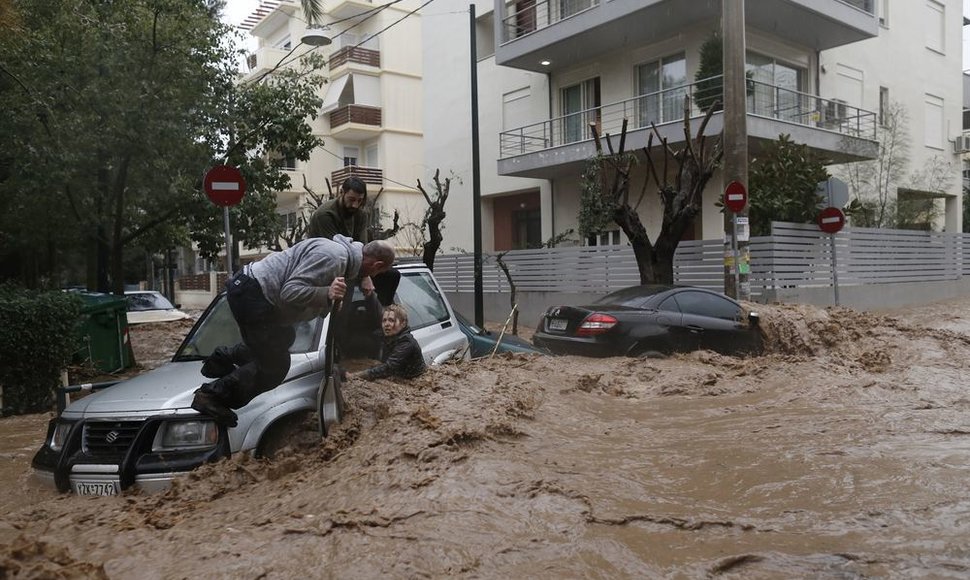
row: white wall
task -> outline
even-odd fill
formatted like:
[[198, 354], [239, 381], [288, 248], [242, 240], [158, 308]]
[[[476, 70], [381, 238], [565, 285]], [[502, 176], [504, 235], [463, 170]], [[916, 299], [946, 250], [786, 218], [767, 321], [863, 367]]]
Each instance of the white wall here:
[[[958, 231], [962, 212], [960, 158], [952, 152], [951, 141], [962, 134], [962, 0], [939, 0], [945, 7], [945, 27], [944, 50], [940, 52], [927, 48], [924, 28], [927, 16], [926, 0], [895, 0], [889, 2], [888, 26], [880, 28], [879, 37], [823, 52], [819, 63], [827, 70], [820, 74], [821, 96], [838, 96], [839, 84], [836, 72], [840, 65], [862, 70], [862, 103], [849, 103], [873, 111], [879, 111], [879, 86], [889, 87], [890, 100], [900, 103], [907, 111], [910, 146], [907, 174], [924, 166], [933, 156], [941, 156], [952, 165], [952, 179], [947, 192], [952, 197], [948, 200], [945, 222], [946, 231]], [[942, 98], [944, 106], [943, 148], [926, 147], [925, 143], [924, 102], [927, 94]]]
[[[473, 247], [472, 170], [470, 60], [469, 0], [450, 0], [445, 11], [442, 5], [433, 4], [423, 12], [425, 122], [424, 127], [425, 178], [421, 183], [429, 183], [436, 169], [440, 169], [442, 179], [454, 175], [450, 197], [445, 208], [448, 216], [445, 222], [443, 249], [462, 248], [471, 251]], [[548, 89], [544, 75], [495, 66], [493, 55], [478, 54], [480, 180], [483, 203], [482, 228], [483, 249], [492, 250], [491, 196], [539, 189], [543, 205], [543, 238], [552, 237], [552, 226], [545, 208], [552, 204], [548, 181], [498, 176], [499, 136], [503, 123], [503, 95], [527, 88], [529, 115], [537, 121], [548, 118]], [[476, 16], [492, 11], [493, 1], [475, 0]]]

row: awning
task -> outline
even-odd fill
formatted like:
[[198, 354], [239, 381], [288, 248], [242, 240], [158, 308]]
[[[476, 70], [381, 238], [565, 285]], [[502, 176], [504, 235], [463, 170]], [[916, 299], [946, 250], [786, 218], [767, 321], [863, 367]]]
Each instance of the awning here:
[[351, 97], [353, 93], [353, 85], [351, 80], [352, 75], [347, 74], [329, 83], [328, 91], [323, 101], [321, 110], [321, 114], [327, 113], [339, 107], [341, 103], [341, 96], [344, 92], [345, 88], [349, 85]]

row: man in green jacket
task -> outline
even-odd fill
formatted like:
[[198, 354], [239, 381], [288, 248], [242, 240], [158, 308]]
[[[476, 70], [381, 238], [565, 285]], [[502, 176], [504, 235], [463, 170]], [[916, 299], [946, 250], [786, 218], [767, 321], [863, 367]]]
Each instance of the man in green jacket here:
[[369, 239], [367, 228], [368, 214], [365, 208], [367, 193], [366, 184], [360, 179], [356, 177], [349, 177], [342, 183], [340, 195], [335, 199], [323, 203], [312, 215], [308, 225], [308, 238], [322, 237], [331, 239], [338, 234], [346, 236], [362, 243], [367, 243]]
[[[367, 186], [360, 178], [352, 176], [343, 181], [340, 194], [337, 198], [323, 203], [312, 215], [308, 224], [307, 233], [308, 238], [322, 237], [332, 239], [337, 235], [345, 236], [366, 244], [370, 239], [368, 228], [369, 216], [365, 208], [367, 199]], [[374, 289], [381, 304], [385, 306], [391, 304], [400, 281], [400, 273], [392, 269], [375, 277], [373, 281], [368, 278], [361, 281], [361, 288], [367, 290]]]

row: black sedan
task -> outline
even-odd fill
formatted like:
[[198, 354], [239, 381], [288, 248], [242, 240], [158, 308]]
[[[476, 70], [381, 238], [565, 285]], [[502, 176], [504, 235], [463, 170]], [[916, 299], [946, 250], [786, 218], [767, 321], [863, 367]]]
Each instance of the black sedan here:
[[590, 305], [578, 306], [558, 306], [548, 309], [539, 322], [532, 342], [557, 354], [574, 354], [588, 356], [639, 356], [706, 349], [727, 354], [740, 354], [760, 351], [762, 342], [756, 313], [747, 311], [741, 304], [721, 294], [696, 287], [660, 285], [644, 285], [621, 289], [605, 296]]

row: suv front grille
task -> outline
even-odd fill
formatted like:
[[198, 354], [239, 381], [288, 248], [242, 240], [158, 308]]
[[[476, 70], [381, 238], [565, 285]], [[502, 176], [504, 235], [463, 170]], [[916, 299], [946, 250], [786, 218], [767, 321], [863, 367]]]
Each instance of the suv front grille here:
[[144, 423], [143, 421], [91, 421], [85, 423], [83, 433], [83, 449], [85, 453], [101, 458], [121, 459], [132, 443]]

